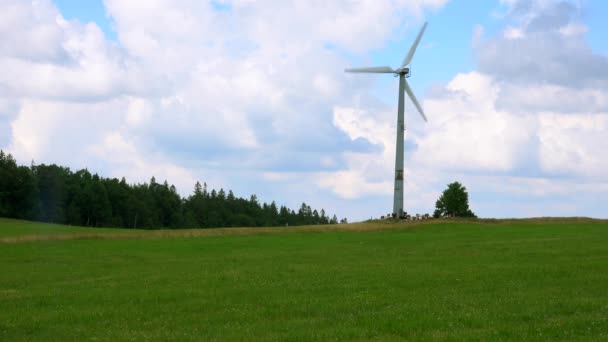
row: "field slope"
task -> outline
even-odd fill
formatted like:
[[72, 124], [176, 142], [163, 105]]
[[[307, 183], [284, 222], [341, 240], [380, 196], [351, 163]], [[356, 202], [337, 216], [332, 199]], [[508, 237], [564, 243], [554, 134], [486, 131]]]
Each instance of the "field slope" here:
[[372, 223], [323, 227], [180, 231], [137, 231], [67, 227], [0, 219], [0, 340], [324, 340], [400, 340], [404, 339], [608, 340], [608, 222], [582, 219], [546, 220], [476, 221], [442, 221], [420, 224], [400, 224]]

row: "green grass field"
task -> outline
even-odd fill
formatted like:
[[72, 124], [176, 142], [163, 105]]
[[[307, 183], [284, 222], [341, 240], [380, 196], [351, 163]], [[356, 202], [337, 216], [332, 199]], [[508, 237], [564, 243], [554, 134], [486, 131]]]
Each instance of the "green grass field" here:
[[572, 220], [459, 221], [416, 224], [368, 223], [326, 228], [322, 227], [192, 231], [125, 231], [88, 229], [6, 220], [0, 220], [0, 340], [317, 340], [583, 340], [608, 340], [608, 221]]

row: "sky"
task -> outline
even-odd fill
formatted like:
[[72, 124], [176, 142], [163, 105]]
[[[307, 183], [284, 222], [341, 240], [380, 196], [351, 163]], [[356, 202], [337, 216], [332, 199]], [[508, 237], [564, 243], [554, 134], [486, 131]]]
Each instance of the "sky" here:
[[410, 213], [433, 213], [435, 202], [448, 183], [459, 181], [467, 187], [471, 208], [480, 217], [588, 216], [608, 219], [608, 39], [608, 2], [597, 0], [338, 0], [334, 1], [168, 0], [0, 0], [0, 149], [10, 152], [21, 164], [54, 163], [76, 169], [86, 168], [105, 177], [126, 177], [130, 183], [148, 182], [152, 176], [175, 185], [182, 196], [189, 196], [198, 180], [213, 188], [231, 189], [240, 197], [256, 194], [260, 200], [298, 208], [302, 202], [355, 221], [388, 214], [392, 209], [398, 79], [388, 75], [355, 75], [342, 72], [346, 67], [398, 66], [425, 20], [430, 23], [412, 63], [411, 84], [430, 121], [423, 122], [411, 104], [406, 102], [405, 210]]

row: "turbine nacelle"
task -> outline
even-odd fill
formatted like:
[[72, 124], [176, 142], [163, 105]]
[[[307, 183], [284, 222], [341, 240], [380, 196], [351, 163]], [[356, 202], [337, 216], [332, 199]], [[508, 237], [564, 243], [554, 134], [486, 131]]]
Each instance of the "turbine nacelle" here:
[[401, 75], [402, 73], [405, 77], [409, 77], [410, 75], [410, 69], [406, 67], [404, 67], [402, 68], [396, 69], [395, 72], [396, 75]]

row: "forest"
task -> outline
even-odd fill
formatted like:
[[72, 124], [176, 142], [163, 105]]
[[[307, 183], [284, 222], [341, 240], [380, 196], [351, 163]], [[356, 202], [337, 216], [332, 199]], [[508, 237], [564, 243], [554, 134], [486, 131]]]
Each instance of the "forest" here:
[[[68, 168], [56, 165], [36, 165], [26, 166], [18, 165], [13, 156], [0, 150], [0, 217], [22, 219], [82, 226], [156, 229], [165, 228], [257, 227], [266, 226], [283, 226], [329, 224], [337, 224], [338, 220], [335, 214], [330, 218], [323, 209], [316, 211], [304, 202], [297, 211], [283, 206], [278, 207], [274, 201], [270, 204], [261, 203], [254, 194], [248, 199], [238, 197], [231, 191], [208, 189], [206, 183], [197, 182], [191, 195], [184, 199], [178, 194], [174, 185], [169, 185], [167, 181], [159, 183], [153, 176], [148, 183], [138, 184], [129, 184], [126, 179], [104, 178], [85, 169], [74, 172]], [[342, 219], [339, 223], [345, 223], [347, 219]]]

